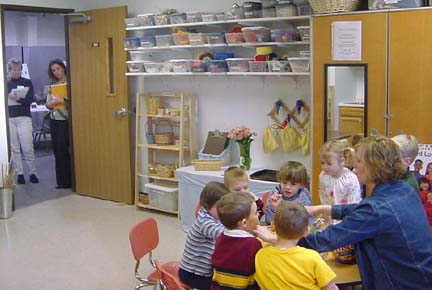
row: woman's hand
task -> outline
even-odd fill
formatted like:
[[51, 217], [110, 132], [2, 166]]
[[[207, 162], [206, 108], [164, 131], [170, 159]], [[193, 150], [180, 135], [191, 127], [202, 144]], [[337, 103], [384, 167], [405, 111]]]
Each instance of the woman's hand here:
[[53, 95], [51, 98], [51, 100], [47, 103], [47, 107], [49, 108], [53, 108], [55, 106], [60, 104], [64, 104], [64, 99]]
[[324, 216], [330, 216], [331, 214], [331, 206], [329, 205], [319, 205], [317, 206], [305, 206], [305, 208], [307, 211], [309, 215], [311, 215], [315, 216], [320, 214]]
[[19, 100], [19, 96], [14, 92], [15, 93], [9, 93], [8, 96], [9, 99], [17, 101]]
[[275, 244], [277, 241], [277, 237], [275, 233], [271, 231], [270, 230], [267, 226], [261, 226], [259, 225], [256, 230], [253, 231], [253, 234], [265, 242], [272, 243], [270, 244]]

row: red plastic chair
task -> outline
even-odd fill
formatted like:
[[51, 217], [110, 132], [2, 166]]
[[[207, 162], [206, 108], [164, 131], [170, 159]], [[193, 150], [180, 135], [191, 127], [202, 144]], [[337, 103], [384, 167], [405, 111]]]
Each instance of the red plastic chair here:
[[[161, 271], [158, 270], [152, 256], [152, 251], [157, 248], [159, 242], [158, 227], [155, 219], [151, 218], [147, 218], [139, 222], [132, 227], [129, 232], [129, 237], [133, 255], [136, 261], [135, 272], [135, 277], [140, 283], [134, 288], [137, 290], [146, 286], [152, 286], [155, 290], [161, 278]], [[150, 263], [156, 270], [146, 278], [143, 278], [139, 275], [138, 270], [140, 263], [140, 259], [148, 254]], [[178, 277], [178, 263], [176, 260], [162, 264], [162, 269], [177, 269], [177, 273], [170, 273]]]
[[265, 216], [267, 208], [268, 201], [270, 194], [269, 190], [268, 192], [267, 190], [263, 195], [261, 201], [262, 199], [263, 205], [263, 212]]
[[199, 209], [200, 211], [201, 206], [198, 202], [195, 206], [194, 211], [195, 217], [199, 216], [198, 215]]
[[159, 281], [160, 288], [163, 290], [183, 290], [184, 288], [188, 289], [190, 289], [183, 284], [182, 284], [178, 277], [178, 273], [177, 275], [179, 269], [178, 264], [176, 265], [170, 265], [169, 267], [163, 266], [161, 265], [157, 259], [155, 259], [155, 265], [157, 270], [160, 271], [161, 275], [161, 279]]

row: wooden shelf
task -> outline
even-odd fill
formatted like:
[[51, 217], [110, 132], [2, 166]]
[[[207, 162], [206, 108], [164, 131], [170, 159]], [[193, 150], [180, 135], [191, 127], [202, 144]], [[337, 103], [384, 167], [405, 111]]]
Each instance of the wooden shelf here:
[[207, 72], [203, 73], [192, 73], [194, 72], [180, 73], [169, 72], [167, 73], [151, 73], [141, 72], [139, 73], [126, 73], [126, 76], [142, 76], [146, 77], [159, 76], [173, 76], [171, 77], [180, 76], [233, 76], [237, 75], [248, 76], [309, 76], [311, 72], [237, 72], [215, 73], [211, 73]]
[[169, 181], [174, 182], [178, 182], [178, 179], [175, 177], [169, 178], [161, 177], [156, 175], [146, 174], [142, 174], [138, 173], [137, 176], [142, 177], [149, 178], [157, 180]]
[[[181, 148], [179, 146], [175, 145], [165, 145], [147, 144], [137, 144], [138, 147], [151, 149], [158, 150], [175, 151], [180, 151]], [[188, 146], [184, 146], [184, 150], [189, 150], [189, 148]]]
[[137, 201], [136, 206], [141, 208], [154, 210], [164, 212], [166, 213], [178, 215], [178, 211], [172, 211], [159, 208], [152, 206], [148, 204], [143, 204], [142, 202], [138, 202]]

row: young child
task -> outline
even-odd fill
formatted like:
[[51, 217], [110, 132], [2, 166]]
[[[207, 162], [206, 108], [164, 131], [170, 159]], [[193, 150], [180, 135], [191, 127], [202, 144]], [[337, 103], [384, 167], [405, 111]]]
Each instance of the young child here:
[[244, 170], [236, 166], [232, 166], [225, 170], [224, 175], [224, 183], [227, 188], [232, 192], [245, 192], [251, 194], [254, 199], [257, 206], [257, 210], [259, 215], [260, 220], [263, 215], [263, 201], [250, 191], [249, 184], [249, 178], [247, 174]]
[[311, 195], [306, 187], [308, 183], [308, 176], [304, 165], [296, 161], [288, 161], [282, 165], [278, 173], [278, 179], [280, 183], [275, 189], [273, 193], [269, 198], [269, 199], [265, 216], [265, 220], [268, 225], [271, 223], [275, 214], [275, 208], [282, 202], [293, 201], [305, 206], [309, 206], [312, 205]]
[[217, 239], [215, 248], [212, 259], [212, 263], [214, 271], [211, 290], [215, 290], [222, 289], [226, 290], [235, 289], [259, 289], [254, 277], [255, 271], [255, 255], [262, 246], [260, 241], [255, 238], [250, 232], [256, 230], [259, 223], [256, 204], [250, 194], [242, 192], [234, 192], [222, 197], [217, 206], [218, 217], [226, 229], [223, 234]]
[[274, 220], [274, 224], [277, 236], [277, 242], [273, 245], [260, 249], [255, 258], [256, 272], [255, 278], [262, 289], [320, 289], [333, 290], [338, 288], [332, 281], [336, 276], [330, 267], [324, 262], [319, 254], [315, 251], [297, 246], [297, 243], [301, 237], [307, 236], [309, 232], [308, 222], [309, 218], [308, 214], [303, 206], [293, 202], [286, 202], [281, 204], [277, 207]]
[[420, 193], [419, 186], [414, 174], [409, 170], [409, 167], [416, 157], [418, 153], [418, 144], [417, 140], [414, 136], [405, 134], [401, 134], [391, 138], [398, 146], [401, 152], [402, 156], [402, 165], [406, 170], [401, 179], [405, 181], [411, 185], [418, 193]]
[[429, 180], [431, 188], [432, 186], [432, 162], [430, 163], [428, 163], [425, 170], [425, 174], [424, 177], [425, 177]]
[[421, 177], [419, 182], [419, 186], [421, 191], [420, 194], [421, 198], [426, 214], [428, 218], [429, 224], [432, 230], [432, 193], [430, 189], [431, 189], [429, 181], [426, 177]]
[[414, 163], [414, 172], [413, 170], [414, 175], [416, 178], [417, 182], [420, 182], [420, 177], [421, 179], [422, 175], [420, 172], [423, 167], [423, 161], [419, 159], [416, 159]]
[[325, 143], [320, 149], [319, 156], [321, 163], [322, 171], [319, 176], [319, 194], [321, 203], [326, 205], [341, 204], [359, 203], [361, 199], [361, 188], [357, 177], [354, 173], [344, 166], [345, 162], [344, 152], [346, 152], [348, 148], [344, 142], [337, 140], [333, 140]]
[[210, 182], [203, 189], [200, 196], [200, 203], [201, 207], [195, 220], [188, 233], [182, 258], [180, 264], [179, 273], [179, 277], [182, 282], [194, 288], [202, 290], [209, 290], [213, 273], [213, 269], [211, 265], [211, 257], [213, 253], [216, 240], [224, 231], [224, 227], [218, 219], [216, 204], [220, 198], [230, 192], [222, 183], [216, 182]]

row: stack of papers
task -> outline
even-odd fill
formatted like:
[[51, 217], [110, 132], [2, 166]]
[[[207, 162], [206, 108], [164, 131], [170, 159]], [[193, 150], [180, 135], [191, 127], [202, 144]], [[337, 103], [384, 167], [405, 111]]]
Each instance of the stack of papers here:
[[[15, 89], [12, 89], [11, 93], [13, 94], [14, 92], [20, 99], [25, 98], [29, 89], [29, 87], [19, 87]], [[20, 103], [16, 101], [9, 98], [8, 99], [8, 106], [12, 106], [21, 105]]]

